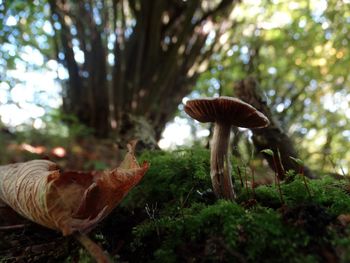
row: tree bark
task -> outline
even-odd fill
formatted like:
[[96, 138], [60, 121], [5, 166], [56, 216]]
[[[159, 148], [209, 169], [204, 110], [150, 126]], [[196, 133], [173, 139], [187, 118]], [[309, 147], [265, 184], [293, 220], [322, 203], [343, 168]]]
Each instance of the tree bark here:
[[[93, 129], [96, 136], [101, 137], [113, 136], [123, 140], [124, 133], [130, 135], [133, 130], [142, 130], [142, 125], [136, 128], [130, 127], [147, 122], [153, 131], [146, 136], [155, 136], [151, 141], [156, 142], [160, 137], [165, 124], [173, 117], [182, 98], [190, 92], [199, 74], [203, 69], [203, 62], [208, 60], [215, 47], [221, 45], [218, 40], [223, 32], [223, 27], [234, 23], [226, 18], [238, 1], [222, 0], [210, 5], [203, 5], [204, 0], [183, 1], [143, 0], [123, 0], [119, 1], [105, 0], [102, 5], [96, 1], [49, 0], [54, 24], [62, 26], [56, 32], [59, 52], [64, 55], [61, 61], [68, 71], [69, 76], [65, 90], [64, 105], [66, 112], [75, 115], [83, 124]], [[208, 44], [208, 36], [211, 31], [216, 31], [215, 39]], [[84, 55], [83, 61], [78, 61], [76, 55], [79, 49]], [[204, 28], [211, 26], [210, 30]]]
[[[250, 77], [237, 83], [234, 88], [234, 93], [237, 97], [250, 104], [267, 116], [270, 121], [270, 125], [263, 129], [256, 129], [252, 130], [253, 134], [253, 142], [258, 152], [265, 149], [270, 149], [272, 150], [277, 161], [275, 163], [271, 155], [263, 154], [270, 167], [279, 174], [284, 174], [285, 171], [292, 170], [299, 172], [302, 168], [305, 175], [310, 178], [315, 178], [315, 176], [307, 166], [301, 167], [289, 157], [299, 158], [293, 142], [292, 140], [281, 127], [280, 123], [276, 119], [267, 103], [261, 90], [259, 89], [257, 81], [254, 78]], [[280, 161], [278, 161], [278, 155], [280, 155]]]

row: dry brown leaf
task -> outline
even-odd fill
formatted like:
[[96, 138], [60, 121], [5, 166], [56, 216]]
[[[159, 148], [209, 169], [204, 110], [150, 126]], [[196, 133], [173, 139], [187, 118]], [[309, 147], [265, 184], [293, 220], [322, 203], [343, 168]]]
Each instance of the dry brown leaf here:
[[82, 232], [86, 232], [90, 230], [101, 220], [112, 211], [128, 192], [132, 188], [141, 180], [148, 168], [148, 163], [144, 163], [141, 167], [137, 162], [133, 153], [133, 146], [130, 144], [129, 151], [124, 160], [118, 168], [101, 172], [79, 172], [75, 171], [65, 172], [61, 172], [55, 163], [47, 160], [35, 160], [27, 162], [0, 166], [0, 198], [17, 212], [23, 216], [35, 222], [52, 229], [59, 230], [65, 235], [69, 235], [77, 231]]

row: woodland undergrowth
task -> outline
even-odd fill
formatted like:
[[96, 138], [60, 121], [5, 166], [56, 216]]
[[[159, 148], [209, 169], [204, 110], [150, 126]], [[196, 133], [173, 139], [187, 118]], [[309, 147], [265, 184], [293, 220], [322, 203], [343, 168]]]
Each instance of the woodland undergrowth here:
[[[112, 256], [115, 262], [156, 262], [284, 262], [289, 263], [306, 262], [350, 262], [350, 182], [346, 176], [339, 178], [323, 175], [316, 179], [308, 179], [293, 171], [288, 171], [285, 180], [280, 182], [279, 187], [272, 173], [266, 168], [257, 167], [253, 169], [239, 160], [232, 158], [232, 171], [238, 196], [235, 202], [217, 200], [211, 189], [209, 151], [205, 149], [195, 147], [191, 149], [181, 149], [170, 152], [158, 151], [147, 151], [139, 155], [139, 162], [146, 160], [150, 162], [150, 168], [139, 185], [134, 188], [121, 203], [90, 235], [98, 243]], [[63, 251], [57, 255], [61, 262], [68, 246], [65, 262], [92, 262], [89, 256], [68, 237], [61, 247]], [[45, 243], [53, 235], [56, 241], [62, 238], [54, 234], [45, 234], [44, 240], [41, 233], [48, 233], [35, 227], [25, 231], [19, 230], [3, 240], [0, 247], [0, 255], [9, 250], [17, 232], [21, 237], [32, 230], [36, 233], [31, 235], [32, 243], [39, 241]], [[40, 255], [39, 260], [53, 259], [50, 255]], [[99, 166], [109, 166], [109, 161], [100, 161]], [[11, 262], [4, 259], [0, 257], [0, 262]], [[90, 160], [96, 160], [95, 154]]]
[[[293, 171], [288, 171], [286, 180], [280, 183], [280, 192], [273, 181], [266, 185], [253, 185], [251, 176], [245, 166], [241, 165], [239, 170], [245, 172], [237, 173], [239, 162], [233, 160], [233, 172], [238, 195], [237, 202], [217, 200], [211, 191], [211, 185], [209, 171], [209, 151], [201, 149], [192, 149], [169, 152], [145, 152], [140, 159], [150, 161], [151, 167], [141, 183], [133, 190], [99, 230], [99, 234], [103, 237], [107, 250], [114, 250], [116, 256], [120, 261], [136, 262], [141, 258], [146, 262], [350, 262], [350, 226], [350, 202], [349, 183], [347, 178], [336, 179], [329, 176], [311, 180], [307, 179]], [[257, 173], [255, 180], [260, 179]]]

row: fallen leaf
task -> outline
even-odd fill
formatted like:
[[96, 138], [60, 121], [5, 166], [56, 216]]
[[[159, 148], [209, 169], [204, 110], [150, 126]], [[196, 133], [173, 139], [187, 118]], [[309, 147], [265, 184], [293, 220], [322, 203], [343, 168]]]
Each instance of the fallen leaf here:
[[53, 162], [46, 160], [35, 160], [26, 162], [0, 166], [0, 198], [8, 205], [13, 208], [16, 212], [33, 221], [49, 228], [61, 231], [64, 236], [69, 235], [75, 232], [87, 232], [93, 228], [96, 224], [109, 214], [124, 197], [143, 177], [149, 166], [146, 162], [140, 166], [136, 160], [133, 151], [134, 145], [129, 145], [129, 151], [120, 166], [116, 169], [99, 172], [85, 172], [73, 171], [61, 172], [57, 165]]

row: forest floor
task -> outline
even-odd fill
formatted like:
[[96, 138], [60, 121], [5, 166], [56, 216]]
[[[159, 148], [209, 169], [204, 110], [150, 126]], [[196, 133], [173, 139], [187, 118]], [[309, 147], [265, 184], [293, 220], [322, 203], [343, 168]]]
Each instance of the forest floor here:
[[[147, 160], [150, 164], [150, 168], [141, 182], [105, 220], [96, 228], [89, 235], [109, 253], [115, 262], [303, 262], [350, 262], [350, 183], [347, 178], [336, 178], [325, 175], [317, 179], [310, 180], [292, 171], [288, 172], [285, 180], [278, 186], [271, 173], [267, 171], [263, 174], [264, 169], [256, 169], [254, 179], [250, 169], [233, 158], [233, 171], [236, 191], [238, 196], [235, 202], [217, 200], [211, 191], [209, 152], [205, 149], [194, 148], [177, 150], [172, 152], [156, 151], [143, 152], [139, 156], [140, 161]], [[0, 262], [94, 262], [72, 237], [64, 238], [59, 234], [30, 222], [18, 216], [8, 207], [0, 205]], [[116, 167], [119, 159], [115, 157], [117, 152], [121, 156], [124, 150], [118, 150], [113, 143], [105, 142], [97, 144], [84, 142], [64, 146], [65, 153], [54, 151], [58, 146], [41, 149], [40, 145], [20, 143], [8, 140], [1, 160], [3, 164], [41, 158], [49, 158], [63, 167], [80, 170], [103, 169]], [[242, 173], [237, 173], [237, 166]]]

